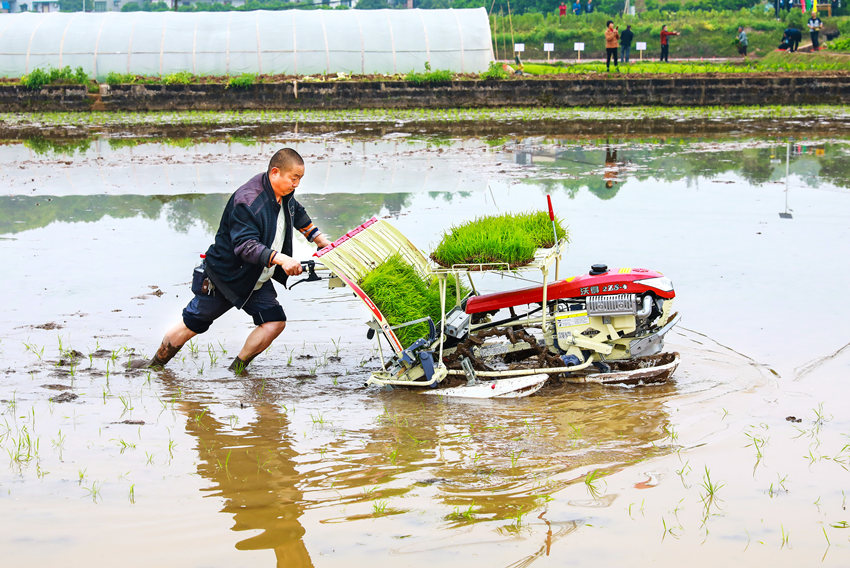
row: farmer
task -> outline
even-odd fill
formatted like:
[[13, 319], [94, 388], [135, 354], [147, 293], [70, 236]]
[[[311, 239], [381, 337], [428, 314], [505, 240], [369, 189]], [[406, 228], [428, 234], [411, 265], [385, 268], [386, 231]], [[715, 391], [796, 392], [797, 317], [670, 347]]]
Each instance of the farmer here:
[[668, 58], [669, 50], [669, 45], [668, 40], [669, 36], [677, 36], [681, 34], [678, 32], [671, 32], [667, 31], [667, 25], [663, 25], [661, 30], [660, 35], [661, 52], [660, 61], [665, 62], [669, 62]]
[[577, 16], [581, 14], [581, 5], [579, 1], [580, 0], [575, 0], [572, 6], [572, 10], [573, 14]]
[[738, 31], [736, 38], [738, 45], [738, 51], [742, 56], [747, 57], [748, 40], [746, 33], [743, 28], [739, 26]]
[[631, 25], [627, 25], [626, 30], [620, 34], [621, 56], [621, 60], [625, 63], [629, 63], [630, 59], [630, 50], [634, 35], [631, 29]]
[[251, 315], [256, 326], [229, 368], [238, 374], [285, 329], [286, 317], [270, 278], [285, 284], [287, 277], [302, 273], [301, 264], [292, 257], [292, 228], [296, 229], [309, 241], [321, 248], [331, 243], [313, 224], [304, 209], [294, 198], [294, 193], [304, 174], [304, 161], [292, 148], [284, 148], [274, 154], [265, 173], [257, 174], [236, 190], [225, 207], [214, 242], [206, 252], [204, 290], [193, 284], [194, 297], [182, 312], [182, 320], [166, 332], [161, 345], [152, 359], [132, 364], [136, 368], [148, 367], [162, 368], [190, 338], [207, 331], [213, 321], [235, 306]]
[[566, 15], [567, 9], [566, 3], [562, 1], [559, 7], [559, 17], [562, 17]]
[[613, 56], [615, 68], [618, 68], [618, 50], [620, 35], [617, 28], [615, 28], [613, 21], [609, 20], [606, 24], [606, 29], [604, 33], [606, 45], [606, 70], [610, 72], [610, 63]]
[[812, 43], [812, 51], [819, 51], [819, 32], [822, 27], [822, 22], [818, 16], [817, 12], [812, 12], [811, 16], [808, 21], [807, 25], [810, 31], [810, 35]]
[[792, 27], [788, 27], [784, 32], [784, 43], [787, 43], [789, 52], [796, 52], [800, 42], [802, 39], [802, 34], [800, 30]]

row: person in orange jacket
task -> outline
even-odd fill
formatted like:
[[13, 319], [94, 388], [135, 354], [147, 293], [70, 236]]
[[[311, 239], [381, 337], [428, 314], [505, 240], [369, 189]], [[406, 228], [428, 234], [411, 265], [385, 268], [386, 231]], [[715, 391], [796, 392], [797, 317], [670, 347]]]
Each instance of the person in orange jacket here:
[[610, 73], [610, 63], [613, 56], [614, 66], [618, 71], [618, 52], [620, 35], [617, 27], [615, 27], [613, 21], [609, 20], [606, 24], [605, 36], [606, 46], [606, 70]]

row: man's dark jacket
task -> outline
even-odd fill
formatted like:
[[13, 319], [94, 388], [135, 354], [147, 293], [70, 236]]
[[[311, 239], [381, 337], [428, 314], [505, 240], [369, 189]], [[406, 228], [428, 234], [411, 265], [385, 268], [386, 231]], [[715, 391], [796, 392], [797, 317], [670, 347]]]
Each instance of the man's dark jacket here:
[[620, 46], [626, 46], [631, 47], [632, 39], [633, 41], [634, 34], [629, 28], [620, 33]]
[[[303, 229], [311, 226], [311, 221], [305, 210], [295, 199], [293, 193], [284, 196], [279, 205], [266, 173], [255, 176], [233, 193], [224, 210], [214, 242], [207, 251], [205, 263], [208, 276], [216, 286], [216, 291], [238, 308], [242, 308], [249, 298], [264, 268], [268, 266], [272, 251], [271, 247], [276, 232], [278, 215], [282, 206], [285, 217], [284, 243], [280, 252], [292, 256], [292, 228]], [[272, 277], [285, 285], [287, 276], [280, 266], [276, 266]], [[309, 241], [319, 232], [314, 230], [306, 235]]]

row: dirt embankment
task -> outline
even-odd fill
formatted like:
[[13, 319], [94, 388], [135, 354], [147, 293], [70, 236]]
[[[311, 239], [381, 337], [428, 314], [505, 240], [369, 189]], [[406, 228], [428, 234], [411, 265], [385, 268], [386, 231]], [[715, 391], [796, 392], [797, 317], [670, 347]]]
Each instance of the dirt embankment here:
[[0, 107], [8, 111], [89, 111], [94, 110], [133, 111], [228, 110], [306, 110], [442, 108], [546, 107], [667, 105], [694, 106], [824, 104], [842, 104], [850, 99], [850, 72], [831, 71], [814, 73], [762, 73], [679, 75], [598, 74], [576, 75], [565, 78], [526, 78], [506, 80], [463, 80], [427, 83], [403, 81], [351, 81], [259, 83], [242, 88], [229, 87], [225, 84], [161, 85], [134, 85], [102, 86], [99, 94], [89, 94], [84, 86], [49, 86], [35, 92], [14, 84], [0, 86]]

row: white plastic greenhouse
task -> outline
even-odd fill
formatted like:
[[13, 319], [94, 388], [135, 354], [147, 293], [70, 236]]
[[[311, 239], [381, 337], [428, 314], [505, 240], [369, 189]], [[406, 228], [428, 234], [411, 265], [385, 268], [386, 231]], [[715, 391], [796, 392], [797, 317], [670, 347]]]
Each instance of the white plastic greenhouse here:
[[19, 77], [37, 68], [60, 67], [81, 67], [91, 76], [103, 78], [110, 72], [155, 76], [187, 71], [197, 75], [238, 75], [243, 73], [303, 75], [340, 72], [357, 74], [422, 72], [427, 61], [433, 69], [481, 73], [493, 59], [489, 21], [485, 9], [422, 10], [307, 10], [187, 13], [173, 12], [36, 13], [0, 14], [0, 76]]

